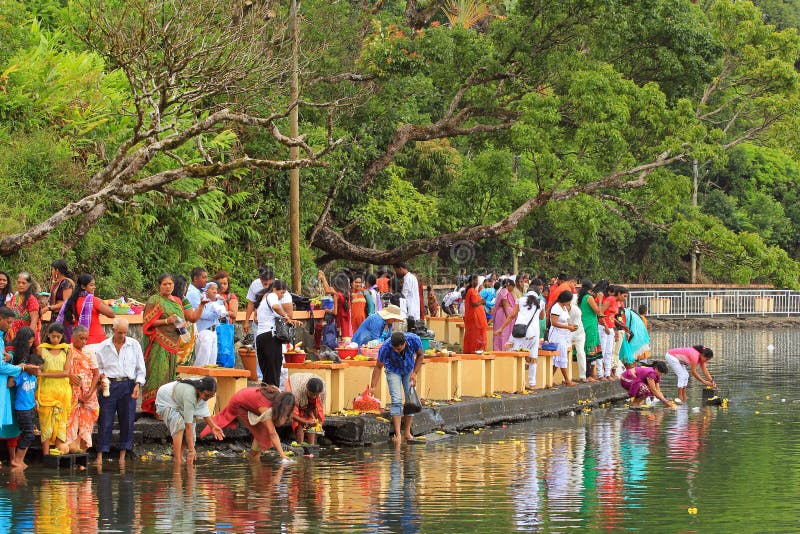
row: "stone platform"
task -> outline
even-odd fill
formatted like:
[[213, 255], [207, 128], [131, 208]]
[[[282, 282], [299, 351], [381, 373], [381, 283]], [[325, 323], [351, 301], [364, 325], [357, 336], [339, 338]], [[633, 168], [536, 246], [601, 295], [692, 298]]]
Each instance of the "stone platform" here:
[[[455, 431], [501, 423], [522, 421], [564, 414], [570, 411], [577, 411], [586, 406], [595, 406], [607, 402], [625, 399], [627, 395], [616, 380], [607, 382], [583, 383], [571, 388], [563, 386], [536, 391], [529, 394], [501, 394], [500, 398], [490, 397], [463, 397], [461, 401], [437, 406], [425, 406], [420, 414], [415, 416], [412, 430], [415, 435], [431, 433], [436, 430]], [[327, 416], [324, 425], [325, 439], [341, 445], [360, 446], [369, 443], [386, 442], [392, 426], [370, 414], [357, 416]], [[150, 445], [165, 445], [171, 442], [164, 422], [143, 415], [136, 422], [136, 444], [146, 448]], [[198, 440], [198, 444], [213, 447], [217, 444], [224, 448], [228, 442], [246, 442], [251, 439], [248, 431], [241, 426], [236, 429], [225, 429], [226, 439], [221, 444], [212, 439]], [[287, 433], [285, 440], [292, 441]], [[384, 413], [383, 417], [388, 419], [388, 414]]]
[[[571, 388], [565, 386], [537, 391], [527, 394], [501, 394], [501, 398], [489, 397], [464, 397], [461, 402], [432, 407], [424, 407], [421, 413], [415, 416], [411, 431], [416, 435], [427, 434], [436, 430], [455, 431], [507, 422], [516, 422], [564, 414], [570, 411], [577, 411], [587, 406], [596, 406], [606, 402], [623, 400], [628, 396], [616, 380], [612, 381], [579, 384]], [[388, 441], [392, 424], [378, 420], [373, 414], [360, 416], [326, 418], [324, 426], [326, 437], [336, 443], [355, 446]]]

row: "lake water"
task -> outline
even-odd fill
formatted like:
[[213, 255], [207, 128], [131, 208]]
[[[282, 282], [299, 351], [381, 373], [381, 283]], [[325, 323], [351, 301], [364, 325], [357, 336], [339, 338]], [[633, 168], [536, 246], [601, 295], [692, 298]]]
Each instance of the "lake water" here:
[[[35, 465], [21, 475], [0, 469], [0, 532], [328, 532], [459, 532], [564, 531], [577, 528], [663, 532], [783, 532], [800, 530], [800, 418], [799, 405], [800, 333], [786, 329], [772, 333], [748, 330], [654, 333], [654, 354], [663, 354], [668, 347], [702, 343], [716, 349], [710, 369], [730, 403], [727, 409], [700, 407], [700, 387], [690, 384], [690, 404], [673, 411], [662, 407], [646, 412], [633, 412], [620, 406], [554, 419], [485, 429], [427, 445], [331, 450], [282, 470], [269, 459], [253, 465], [244, 460], [202, 458], [195, 469], [174, 471], [170, 462], [131, 462], [124, 473], [116, 463], [63, 477]], [[675, 377], [665, 378], [665, 393], [675, 395]]]

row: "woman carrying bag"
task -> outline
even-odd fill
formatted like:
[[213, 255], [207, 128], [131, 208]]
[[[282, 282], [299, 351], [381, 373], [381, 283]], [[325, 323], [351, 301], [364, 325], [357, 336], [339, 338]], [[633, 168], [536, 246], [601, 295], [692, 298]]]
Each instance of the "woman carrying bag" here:
[[533, 288], [528, 293], [515, 302], [515, 306], [502, 325], [495, 330], [495, 335], [504, 330], [508, 325], [513, 323], [510, 340], [511, 350], [525, 349], [529, 350], [529, 355], [526, 359], [528, 363], [528, 389], [536, 389], [537, 358], [538, 354], [540, 333], [540, 319], [544, 317], [545, 303]]
[[276, 279], [272, 286], [272, 291], [261, 295], [259, 299], [260, 303], [257, 310], [258, 326], [256, 340], [257, 358], [263, 377], [264, 383], [277, 387], [280, 386], [283, 352], [283, 343], [291, 340], [283, 340], [277, 331], [280, 320], [289, 325], [298, 325], [302, 323], [292, 319], [291, 314], [293, 310], [292, 299], [285, 281]]

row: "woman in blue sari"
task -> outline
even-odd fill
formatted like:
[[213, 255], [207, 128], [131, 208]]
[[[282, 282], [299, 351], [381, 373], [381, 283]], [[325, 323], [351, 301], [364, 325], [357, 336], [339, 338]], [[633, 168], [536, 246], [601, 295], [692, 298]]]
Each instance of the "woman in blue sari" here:
[[625, 330], [620, 351], [620, 360], [627, 369], [634, 367], [637, 360], [648, 358], [650, 351], [650, 338], [645, 324], [641, 316], [630, 308], [624, 308], [625, 324]]

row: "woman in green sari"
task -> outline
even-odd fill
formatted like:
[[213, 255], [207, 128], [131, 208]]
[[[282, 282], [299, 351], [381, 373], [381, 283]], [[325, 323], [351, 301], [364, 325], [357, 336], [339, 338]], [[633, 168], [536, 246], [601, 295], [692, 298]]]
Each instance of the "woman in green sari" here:
[[602, 352], [600, 348], [600, 343], [598, 317], [601, 311], [592, 293], [593, 286], [591, 280], [585, 279], [581, 282], [581, 287], [577, 295], [577, 301], [582, 314], [581, 318], [585, 333], [585, 348], [587, 368], [587, 381], [596, 381], [593, 375], [595, 366], [591, 365], [597, 360], [602, 358]]
[[192, 310], [191, 303], [184, 297], [177, 297], [172, 295], [175, 284], [173, 276], [169, 274], [163, 274], [158, 278], [159, 294], [150, 297], [146, 304], [143, 315], [143, 349], [146, 368], [146, 382], [143, 389], [142, 411], [155, 415], [155, 403], [157, 392], [159, 387], [176, 379], [176, 366], [186, 363], [192, 354], [194, 342], [194, 329], [190, 322], [194, 322], [201, 313], [204, 303], [196, 310]]

